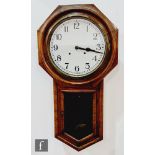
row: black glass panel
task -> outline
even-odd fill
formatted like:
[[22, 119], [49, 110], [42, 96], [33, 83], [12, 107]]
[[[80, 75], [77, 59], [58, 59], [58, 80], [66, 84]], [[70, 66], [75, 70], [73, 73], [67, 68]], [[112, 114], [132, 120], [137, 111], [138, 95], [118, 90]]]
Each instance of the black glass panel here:
[[93, 94], [91, 93], [64, 93], [64, 131], [77, 139], [80, 139], [92, 133], [92, 112]]

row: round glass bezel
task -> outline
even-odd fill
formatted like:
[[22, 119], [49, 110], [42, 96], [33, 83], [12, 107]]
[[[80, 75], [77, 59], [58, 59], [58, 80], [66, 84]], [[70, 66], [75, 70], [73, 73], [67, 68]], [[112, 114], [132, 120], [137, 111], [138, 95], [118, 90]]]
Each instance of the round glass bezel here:
[[[50, 27], [48, 32], [47, 33], [46, 40], [46, 44], [48, 55], [49, 65], [50, 65], [54, 66], [54, 70], [55, 69], [57, 73], [66, 78], [77, 79], [90, 78], [88, 77], [92, 76], [97, 73], [100, 69], [100, 68], [104, 67], [107, 62], [106, 57], [109, 56], [110, 50], [111, 50], [110, 39], [109, 34], [106, 28], [101, 22], [97, 22], [95, 18], [86, 14], [82, 13], [73, 13], [66, 15], [61, 18], [58, 20]], [[77, 19], [75, 18], [79, 19], [83, 19], [88, 21], [92, 23], [99, 29], [102, 34], [103, 37], [105, 41], [105, 52], [101, 62], [99, 64], [96, 68], [87, 74], [78, 76], [71, 74], [69, 74], [60, 69], [54, 62], [51, 56], [50, 45], [50, 41], [52, 36], [54, 32], [57, 28], [59, 25], [68, 20], [73, 19]]]

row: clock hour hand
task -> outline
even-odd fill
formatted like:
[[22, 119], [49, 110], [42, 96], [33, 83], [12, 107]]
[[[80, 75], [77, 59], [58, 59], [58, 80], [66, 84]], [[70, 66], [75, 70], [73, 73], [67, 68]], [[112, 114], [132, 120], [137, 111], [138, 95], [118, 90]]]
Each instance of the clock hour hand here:
[[86, 50], [86, 48], [78, 47], [80, 46], [75, 46], [75, 49], [78, 50], [78, 49], [82, 50]]
[[85, 50], [87, 52], [93, 52], [103, 54], [103, 53], [89, 48], [84, 48], [77, 46], [75, 46], [76, 51], [77, 50], [80, 49], [81, 50]]

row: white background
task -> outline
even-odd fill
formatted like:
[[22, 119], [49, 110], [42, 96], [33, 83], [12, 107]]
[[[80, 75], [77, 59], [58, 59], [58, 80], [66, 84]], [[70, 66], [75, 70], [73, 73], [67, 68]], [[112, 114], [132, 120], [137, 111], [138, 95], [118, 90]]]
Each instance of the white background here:
[[[27, 155], [31, 154], [31, 86], [31, 27], [30, 21], [31, 17], [31, 9], [30, 0], [20, 1], [22, 0], [6, 1], [1, 1], [0, 8], [1, 30], [0, 35], [1, 49], [0, 74], [1, 72], [0, 81], [0, 102], [1, 106], [0, 111], [0, 154], [7, 155], [13, 154], [20, 155]], [[125, 3], [125, 46], [124, 50], [125, 56], [125, 102], [125, 115], [124, 120], [125, 134], [125, 150], [124, 155], [147, 155], [155, 155], [154, 143], [155, 135], [155, 125], [154, 121], [155, 115], [154, 108], [155, 110], [155, 97], [154, 99], [155, 77], [154, 69], [155, 63], [154, 59], [155, 55], [154, 41], [155, 27], [154, 15], [155, 13], [154, 5], [155, 7], [154, 1], [148, 0], [131, 0]], [[103, 154], [101, 151], [97, 154]], [[47, 74], [44, 79], [48, 78]]]
[[48, 139], [49, 144], [48, 155], [78, 155], [94, 155], [98, 154], [113, 155], [123, 155], [124, 147], [123, 143], [124, 139], [123, 113], [124, 107], [123, 108], [124, 100], [124, 92], [123, 87], [124, 81], [123, 62], [124, 64], [123, 55], [124, 52], [123, 47], [123, 14], [124, 16], [123, 7], [123, 0], [117, 1], [113, 1], [105, 0], [104, 3], [100, 0], [96, 1], [88, 1], [94, 4], [108, 17], [119, 30], [119, 57], [118, 66], [109, 74], [108, 74], [104, 80], [104, 129], [104, 140], [93, 145], [79, 152], [78, 152], [67, 145], [54, 138], [54, 111], [53, 88], [53, 80], [38, 64], [38, 58], [37, 37], [36, 33], [38, 29], [45, 20], [58, 5], [87, 3], [83, 1], [77, 1], [71, 0], [66, 2], [62, 0], [58, 2], [57, 1], [37, 0], [33, 0], [32, 3], [32, 37], [31, 44], [32, 42], [31, 57], [32, 69], [31, 73], [32, 81], [31, 85], [32, 103], [32, 155], [36, 155], [39, 153], [34, 150], [35, 147], [34, 144], [35, 139]]

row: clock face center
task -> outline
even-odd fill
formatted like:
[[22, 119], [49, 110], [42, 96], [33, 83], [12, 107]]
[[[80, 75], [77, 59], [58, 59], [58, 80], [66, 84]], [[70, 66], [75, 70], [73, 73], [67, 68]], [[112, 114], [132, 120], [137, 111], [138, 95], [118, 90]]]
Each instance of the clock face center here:
[[77, 17], [79, 18], [72, 18], [65, 21], [58, 25], [55, 29], [51, 36], [50, 41], [50, 52], [51, 62], [59, 72], [72, 77], [81, 77], [86, 76], [92, 73], [98, 69], [101, 65], [104, 60], [105, 54], [105, 48], [106, 44], [105, 39], [102, 32], [101, 31], [94, 23], [88, 20], [81, 18]]

